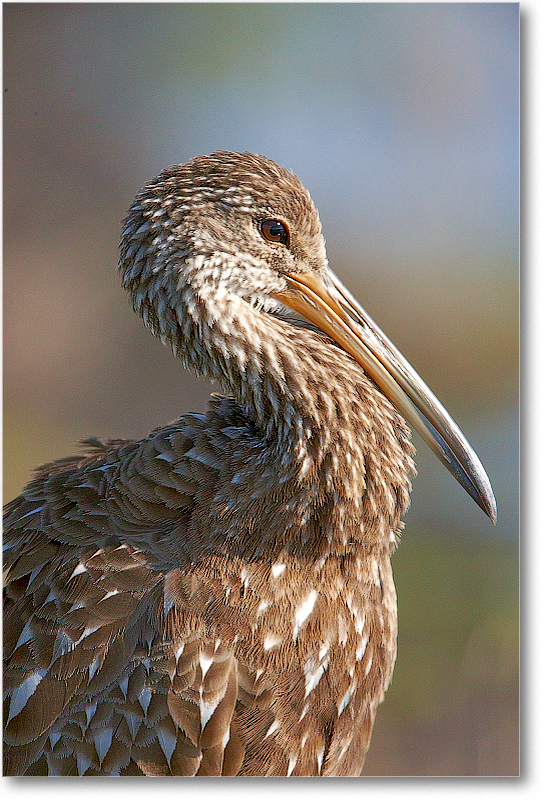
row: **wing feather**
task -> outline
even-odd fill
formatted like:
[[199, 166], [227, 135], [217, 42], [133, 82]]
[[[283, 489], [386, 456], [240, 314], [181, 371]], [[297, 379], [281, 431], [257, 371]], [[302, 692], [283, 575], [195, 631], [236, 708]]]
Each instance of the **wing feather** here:
[[[338, 614], [334, 605], [347, 574], [342, 563], [326, 562], [321, 573], [297, 563], [278, 544], [274, 562], [259, 557], [259, 534], [296, 491], [284, 487], [268, 500], [264, 522], [253, 522], [262, 505], [262, 486], [254, 503], [245, 470], [252, 429], [229, 399], [214, 397], [207, 417], [187, 416], [140, 442], [88, 440], [86, 453], [41, 467], [21, 496], [7, 505], [5, 521], [4, 659], [4, 774], [9, 775], [272, 775], [353, 774], [362, 763], [384, 679], [366, 656], [373, 648], [368, 639], [379, 627], [368, 615], [367, 632], [358, 630], [370, 595], [368, 588], [353, 582]], [[337, 667], [332, 677], [327, 654], [342, 632]], [[247, 541], [251, 556], [239, 556], [240, 541]], [[364, 679], [372, 687], [368, 694], [357, 689]], [[258, 464], [260, 439], [251, 458]], [[396, 632], [390, 628], [388, 646], [392, 646]]]
[[242, 747], [229, 730], [237, 699], [237, 672], [232, 647], [212, 638], [203, 620], [188, 609], [187, 601], [200, 588], [197, 579], [182, 575], [175, 562], [175, 554], [187, 561], [183, 543], [174, 544], [189, 522], [196, 488], [202, 485], [202, 472], [209, 483], [221, 461], [219, 452], [202, 451], [201, 459], [183, 455], [195, 449], [188, 420], [157, 432], [142, 442], [88, 440], [85, 454], [42, 466], [24, 494], [6, 507], [5, 670], [4, 688], [6, 693], [5, 764], [6, 774], [221, 774], [225, 747], [230, 741], [229, 768], [240, 761]]

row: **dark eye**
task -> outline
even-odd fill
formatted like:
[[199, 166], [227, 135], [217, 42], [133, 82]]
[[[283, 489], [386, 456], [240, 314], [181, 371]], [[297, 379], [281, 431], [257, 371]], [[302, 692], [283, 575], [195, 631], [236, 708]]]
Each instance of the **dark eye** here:
[[267, 241], [284, 245], [288, 247], [289, 246], [290, 236], [288, 226], [284, 223], [278, 220], [269, 219], [263, 221], [260, 226], [261, 232], [263, 236]]

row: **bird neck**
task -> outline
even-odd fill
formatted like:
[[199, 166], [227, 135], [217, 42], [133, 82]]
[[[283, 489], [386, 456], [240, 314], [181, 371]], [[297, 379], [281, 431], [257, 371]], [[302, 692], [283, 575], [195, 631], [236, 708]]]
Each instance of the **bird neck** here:
[[[205, 314], [197, 303], [190, 304], [190, 316], [193, 321], [192, 332], [179, 343], [178, 353], [198, 372], [216, 381], [231, 395], [258, 433], [254, 464], [261, 463], [279, 475], [287, 493], [300, 498], [299, 507], [306, 506], [316, 518], [330, 517], [328, 528], [338, 540], [325, 545], [344, 553], [346, 542], [372, 543], [392, 548], [401, 524], [398, 519], [408, 506], [409, 474], [413, 467], [408, 430], [396, 411], [353, 359], [322, 333], [277, 316], [257, 311], [236, 297], [226, 314], [224, 308], [211, 310], [206, 303]], [[270, 491], [269, 479], [256, 468], [252, 474], [253, 485], [247, 496], [264, 495]], [[360, 536], [360, 519], [365, 529], [364, 538]], [[349, 529], [343, 518], [351, 520]]]
[[193, 300], [188, 302], [185, 294], [186, 311], [194, 324], [183, 329], [181, 341], [177, 340], [174, 349], [189, 367], [220, 385], [224, 391], [231, 395], [265, 438], [275, 443], [294, 464], [306, 463], [309, 451], [317, 461], [353, 427], [360, 428], [361, 396], [359, 382], [364, 383], [362, 394], [377, 392], [360, 367], [324, 334], [274, 315], [258, 311], [236, 296], [230, 296], [225, 304], [213, 302], [208, 297], [204, 306]]
[[[355, 361], [321, 332], [259, 310], [233, 293], [200, 286], [197, 291], [188, 283], [176, 288], [173, 281], [164, 279], [158, 287], [152, 274], [147, 285], [141, 282], [133, 297], [134, 306], [155, 334], [168, 344], [187, 367], [217, 383], [234, 399], [234, 409], [219, 423], [224, 429], [238, 425], [235, 408], [243, 415], [244, 445], [230, 480], [237, 482], [242, 474], [245, 488], [229, 513], [233, 520], [254, 519], [254, 508], [243, 507], [260, 497], [259, 514], [263, 518], [254, 530], [255, 541], [245, 533], [237, 543], [253, 555], [266, 542], [274, 552], [283, 547], [314, 559], [317, 540], [323, 555], [353, 553], [375, 547], [380, 551], [393, 549], [402, 524], [399, 517], [408, 509], [413, 448], [404, 421]], [[275, 523], [280, 508], [285, 509], [285, 525]], [[232, 545], [239, 537], [227, 537]]]

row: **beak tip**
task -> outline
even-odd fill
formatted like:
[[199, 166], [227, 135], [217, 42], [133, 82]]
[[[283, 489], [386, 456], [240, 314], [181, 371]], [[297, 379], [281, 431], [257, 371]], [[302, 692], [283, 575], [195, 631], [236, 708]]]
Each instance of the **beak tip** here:
[[495, 526], [497, 522], [497, 506], [494, 497], [492, 497], [492, 505], [488, 512], [487, 512], [493, 526]]
[[477, 503], [489, 518], [493, 526], [495, 526], [497, 521], [497, 506], [495, 498], [489, 483], [487, 487], [479, 492], [478, 497], [473, 496]]

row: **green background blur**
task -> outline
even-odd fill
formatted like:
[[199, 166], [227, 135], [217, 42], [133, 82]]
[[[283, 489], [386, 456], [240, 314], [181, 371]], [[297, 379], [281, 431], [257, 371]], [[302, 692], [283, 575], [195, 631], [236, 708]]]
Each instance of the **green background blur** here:
[[115, 272], [120, 222], [137, 190], [164, 167], [216, 149], [246, 150], [265, 154], [298, 174], [320, 209], [332, 267], [442, 400], [480, 455], [493, 484], [500, 512], [496, 529], [422, 444], [406, 531], [393, 563], [399, 599], [399, 654], [393, 682], [378, 714], [365, 775], [515, 775], [518, 767], [518, 4], [4, 4], [4, 500], [18, 494], [36, 464], [73, 452], [77, 441], [89, 435], [140, 437], [182, 413], [203, 409], [210, 387], [183, 370], [133, 315]]

